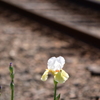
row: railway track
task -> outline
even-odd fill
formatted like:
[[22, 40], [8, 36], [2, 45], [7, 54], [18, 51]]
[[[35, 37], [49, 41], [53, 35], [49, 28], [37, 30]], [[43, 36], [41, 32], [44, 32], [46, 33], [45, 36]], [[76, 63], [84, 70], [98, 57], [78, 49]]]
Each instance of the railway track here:
[[[93, 20], [92, 25], [91, 27], [91, 24], [91, 19], [90, 22], [88, 22], [88, 19], [87, 21], [89, 24], [90, 23], [87, 27], [87, 24], [84, 20], [83, 21], [83, 23], [83, 24], [82, 23], [81, 25], [82, 22], [76, 23], [77, 22], [79, 22], [74, 20], [68, 22], [69, 18], [68, 18], [66, 22], [64, 22], [64, 20], [59, 21], [59, 19], [60, 19], [62, 18], [58, 18], [56, 21], [53, 15], [53, 17], [49, 15], [48, 14], [48, 13], [44, 13], [41, 11], [43, 10], [45, 11], [44, 12], [48, 11], [48, 7], [44, 7], [42, 6], [45, 6], [40, 3], [38, 7], [34, 6], [37, 4], [36, 2], [31, 5], [33, 8], [32, 10], [31, 7], [27, 6], [26, 5], [26, 4], [29, 5], [27, 2], [23, 3], [22, 2], [21, 0], [18, 2], [20, 3], [10, 0], [1, 0], [0, 2], [0, 6], [2, 6], [8, 9], [8, 8], [14, 11], [15, 12], [22, 14], [27, 17], [31, 19], [35, 18], [33, 19], [37, 21], [38, 21], [38, 22], [50, 27], [51, 27], [68, 35], [85, 42], [98, 48], [100, 48], [100, 36], [99, 32], [100, 32], [99, 26], [100, 26], [99, 22], [100, 20], [96, 20], [96, 24]], [[53, 9], [51, 9], [52, 12], [53, 10], [57, 9], [58, 11], [57, 5], [55, 8], [53, 4]], [[94, 24], [95, 25], [95, 29], [93, 31], [94, 26], [91, 30], [90, 26], [91, 28]], [[97, 12], [96, 17], [98, 17], [99, 16]], [[86, 26], [84, 25], [83, 26], [84, 22], [85, 22]], [[56, 12], [54, 12], [50, 15], [52, 15]], [[70, 17], [71, 15], [69, 16], [67, 13], [68, 17]], [[38, 9], [39, 7], [40, 5], [40, 9]], [[72, 19], [71, 17], [70, 21]], [[50, 4], [49, 6], [51, 7]], [[83, 16], [78, 16], [81, 17]], [[94, 15], [93, 18], [95, 17]], [[47, 2], [46, 4], [48, 4]], [[50, 11], [50, 7], [49, 9]], [[45, 10], [43, 9], [47, 9]], [[90, 17], [89, 15], [88, 17]], [[80, 19], [79, 21], [81, 21]], [[41, 9], [42, 7], [42, 10]], [[77, 18], [77, 15], [76, 16]]]

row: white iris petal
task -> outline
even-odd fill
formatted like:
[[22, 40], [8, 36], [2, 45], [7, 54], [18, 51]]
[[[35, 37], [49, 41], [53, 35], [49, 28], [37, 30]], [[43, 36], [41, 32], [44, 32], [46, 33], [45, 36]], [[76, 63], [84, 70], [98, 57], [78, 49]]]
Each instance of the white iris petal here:
[[48, 61], [47, 65], [48, 63], [48, 69], [52, 69], [53, 66], [56, 60], [56, 57], [51, 57]]
[[53, 66], [51, 67], [53, 67], [52, 70], [57, 71], [55, 70], [60, 70], [61, 68], [61, 64], [56, 60]]
[[55, 58], [57, 57], [52, 57], [49, 59], [47, 65], [48, 63], [48, 69], [55, 70], [53, 71], [57, 70], [61, 70], [63, 67], [65, 63], [65, 59], [63, 57], [59, 56], [60, 57]]
[[58, 61], [61, 65], [61, 69], [62, 69], [65, 63], [65, 59], [61, 56], [60, 56], [58, 57], [57, 58]]

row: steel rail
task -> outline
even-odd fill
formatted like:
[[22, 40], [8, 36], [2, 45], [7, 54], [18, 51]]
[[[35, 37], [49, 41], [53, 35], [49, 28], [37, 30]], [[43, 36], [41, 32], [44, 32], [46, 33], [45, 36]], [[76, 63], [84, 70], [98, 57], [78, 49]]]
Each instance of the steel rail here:
[[77, 29], [78, 28], [75, 28], [72, 26], [68, 24], [69, 25], [65, 25], [62, 23], [58, 23], [60, 22], [55, 21], [44, 16], [42, 16], [39, 14], [35, 12], [35, 13], [21, 7], [12, 3], [6, 2], [1, 0], [0, 2], [0, 6], [4, 7], [13, 11], [21, 14], [24, 15], [24, 16], [36, 21], [47, 26], [57, 30], [70, 36], [74, 38], [84, 42], [90, 45], [100, 49], [100, 38], [97, 36], [93, 36], [95, 35], [90, 34], [86, 31]]

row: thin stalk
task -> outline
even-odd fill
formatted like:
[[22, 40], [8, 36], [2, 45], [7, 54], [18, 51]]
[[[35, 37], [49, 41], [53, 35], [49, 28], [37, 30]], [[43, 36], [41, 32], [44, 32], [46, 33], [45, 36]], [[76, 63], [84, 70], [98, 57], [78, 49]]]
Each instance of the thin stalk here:
[[54, 80], [54, 100], [56, 100], [56, 94], [57, 92], [56, 93], [57, 89], [57, 83], [59, 83]]
[[14, 100], [14, 85], [12, 81], [10, 85], [11, 87], [11, 100]]
[[10, 84], [11, 92], [11, 100], [14, 100], [14, 73], [12, 65], [12, 63], [11, 62], [9, 68], [10, 72], [11, 82]]

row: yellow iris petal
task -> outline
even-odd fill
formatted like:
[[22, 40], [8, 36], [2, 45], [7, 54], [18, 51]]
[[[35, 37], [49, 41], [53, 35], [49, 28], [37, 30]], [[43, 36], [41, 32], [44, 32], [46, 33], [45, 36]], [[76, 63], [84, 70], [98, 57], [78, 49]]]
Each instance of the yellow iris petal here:
[[58, 82], [59, 83], [64, 83], [69, 77], [69, 75], [63, 70], [61, 70], [61, 71], [55, 74], [54, 76], [54, 80]]
[[43, 74], [41, 78], [42, 81], [46, 81], [48, 77], [49, 70], [46, 70]]
[[48, 71], [53, 75], [55, 75], [55, 71], [51, 70]]

